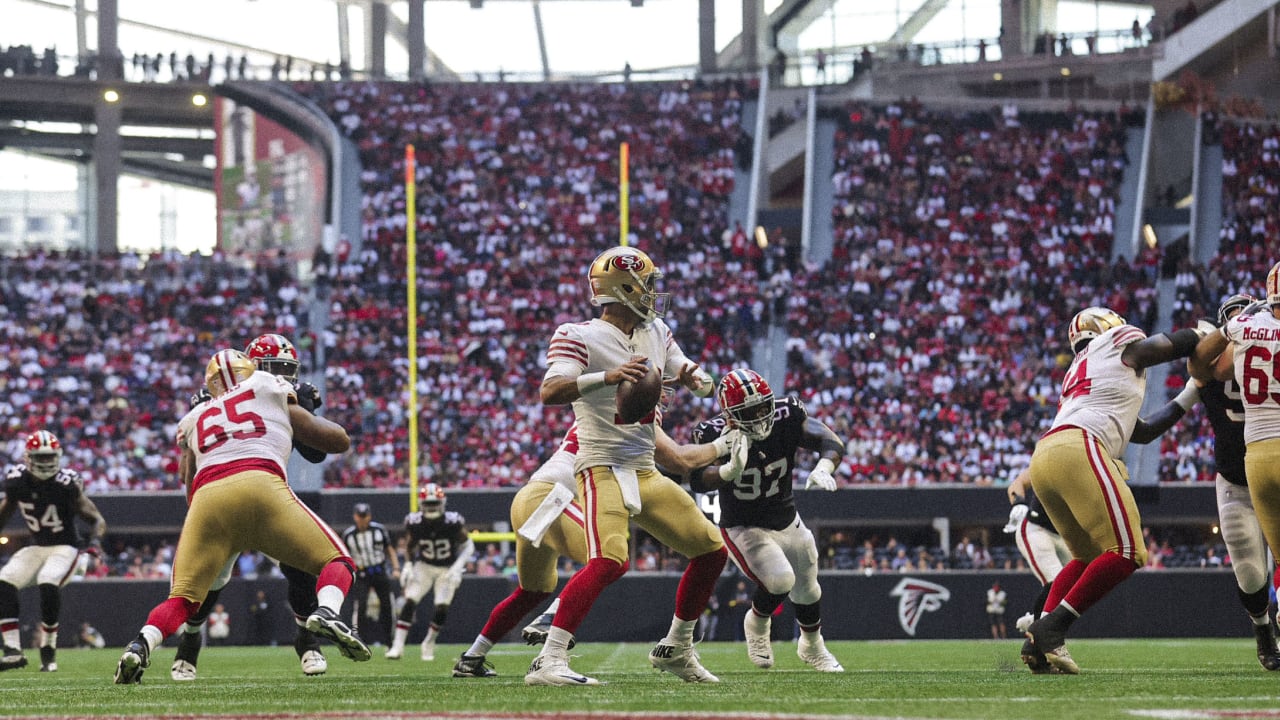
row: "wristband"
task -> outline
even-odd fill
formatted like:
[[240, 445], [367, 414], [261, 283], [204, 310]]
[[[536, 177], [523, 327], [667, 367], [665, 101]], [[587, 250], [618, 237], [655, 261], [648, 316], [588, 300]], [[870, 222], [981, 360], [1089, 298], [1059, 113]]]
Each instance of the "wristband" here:
[[1184, 412], [1189, 411], [1196, 403], [1199, 399], [1199, 388], [1194, 382], [1188, 381], [1181, 392], [1172, 401], [1182, 408]]
[[577, 378], [576, 383], [579, 392], [582, 397], [589, 393], [604, 387], [606, 385], [605, 378], [605, 372], [601, 372], [589, 373], [581, 375]]
[[741, 474], [739, 469], [735, 473], [734, 462], [732, 461], [719, 466], [717, 471], [721, 480], [725, 482], [731, 482], [735, 479], [735, 475]]

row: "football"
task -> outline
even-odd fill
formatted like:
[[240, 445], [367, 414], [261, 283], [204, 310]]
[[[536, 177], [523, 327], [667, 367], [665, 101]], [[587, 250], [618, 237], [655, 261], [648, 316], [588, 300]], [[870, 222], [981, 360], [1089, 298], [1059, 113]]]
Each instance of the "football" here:
[[616, 405], [618, 417], [623, 424], [637, 423], [652, 412], [660, 400], [663, 387], [660, 371], [651, 366], [645, 376], [637, 382], [625, 381], [619, 384], [616, 394]]

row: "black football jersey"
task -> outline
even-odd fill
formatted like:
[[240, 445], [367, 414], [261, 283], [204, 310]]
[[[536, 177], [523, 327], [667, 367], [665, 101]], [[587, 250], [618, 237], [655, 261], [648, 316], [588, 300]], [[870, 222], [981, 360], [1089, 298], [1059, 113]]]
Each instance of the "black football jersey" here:
[[18, 464], [10, 468], [6, 475], [3, 489], [5, 498], [21, 516], [32, 535], [33, 543], [39, 546], [67, 545], [78, 546], [79, 537], [75, 525], [79, 502], [84, 489], [78, 472], [64, 467], [53, 477], [42, 481], [31, 474], [25, 464]]
[[405, 517], [405, 530], [409, 536], [408, 549], [412, 559], [422, 561], [432, 565], [448, 567], [456, 560], [459, 551], [468, 539], [465, 529], [465, 519], [458, 512], [446, 511], [441, 517], [427, 518], [420, 512], [411, 513]]
[[1244, 412], [1240, 388], [1233, 379], [1224, 382], [1212, 381], [1204, 385], [1199, 394], [1214, 432], [1214, 452], [1217, 471], [1229, 482], [1242, 486], [1247, 485], [1245, 471]]
[[[747, 465], [740, 477], [732, 484], [720, 488], [721, 527], [748, 526], [779, 530], [789, 527], [796, 519], [792, 480], [796, 452], [801, 446], [807, 413], [798, 399], [788, 397], [775, 400], [774, 426], [766, 439], [752, 441]], [[693, 442], [698, 444], [712, 442], [726, 430], [726, 419], [721, 415], [696, 425], [692, 433]]]

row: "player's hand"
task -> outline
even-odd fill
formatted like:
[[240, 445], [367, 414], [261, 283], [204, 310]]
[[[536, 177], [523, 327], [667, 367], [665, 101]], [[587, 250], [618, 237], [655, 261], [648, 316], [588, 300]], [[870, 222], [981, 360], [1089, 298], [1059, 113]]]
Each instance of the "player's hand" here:
[[618, 367], [605, 372], [605, 385], [617, 385], [625, 381], [636, 382], [644, 378], [648, 371], [647, 357], [637, 355]]
[[1007, 523], [1003, 528], [1003, 532], [1011, 534], [1017, 532], [1022, 523], [1028, 514], [1029, 510], [1028, 504], [1020, 503], [1012, 507]]
[[718, 472], [721, 479], [726, 482], [734, 482], [740, 477], [746, 466], [749, 457], [750, 437], [740, 433], [733, 441], [729, 453], [729, 460], [718, 468]]
[[733, 448], [734, 444], [742, 434], [738, 428], [730, 428], [723, 433], [711, 443], [717, 454], [717, 458], [725, 457], [729, 455]]
[[297, 386], [296, 391], [299, 405], [304, 409], [313, 414], [323, 403], [321, 396], [317, 387], [308, 382], [302, 382]]
[[198, 391], [190, 396], [189, 401], [189, 408], [194, 408], [199, 405], [212, 399], [206, 387], [201, 387]]
[[93, 538], [88, 543], [84, 550], [85, 553], [99, 559], [102, 554], [102, 550], [101, 539], [97, 538]]
[[820, 465], [812, 470], [809, 474], [806, 481], [805, 489], [810, 489], [816, 486], [821, 489], [828, 491], [835, 491], [837, 488], [836, 480], [828, 469]]
[[714, 388], [714, 383], [710, 375], [697, 364], [689, 362], [680, 370], [678, 381], [699, 397], [708, 397]]

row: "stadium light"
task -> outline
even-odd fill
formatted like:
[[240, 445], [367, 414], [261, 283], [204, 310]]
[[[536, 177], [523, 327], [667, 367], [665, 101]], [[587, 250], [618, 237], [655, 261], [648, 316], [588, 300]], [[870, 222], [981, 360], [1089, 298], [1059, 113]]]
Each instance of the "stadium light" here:
[[108, 103], [117, 103], [120, 99], [120, 95], [115, 89], [106, 89], [103, 94], [103, 99]]
[[999, 82], [1003, 80], [1003, 74], [999, 72], [995, 72], [997, 73], [993, 73], [993, 79], [995, 82]]
[[1145, 224], [1142, 229], [1142, 234], [1145, 242], [1148, 248], [1152, 249], [1156, 248], [1158, 241], [1154, 228], [1149, 224]]
[[204, 94], [200, 93], [197, 93], [192, 96], [191, 101], [194, 106], [199, 107], [203, 107], [207, 104], [208, 100]]
[[1072, 73], [1068, 67], [1061, 67], [1060, 72], [1061, 76], [1065, 77], [1069, 77]]

